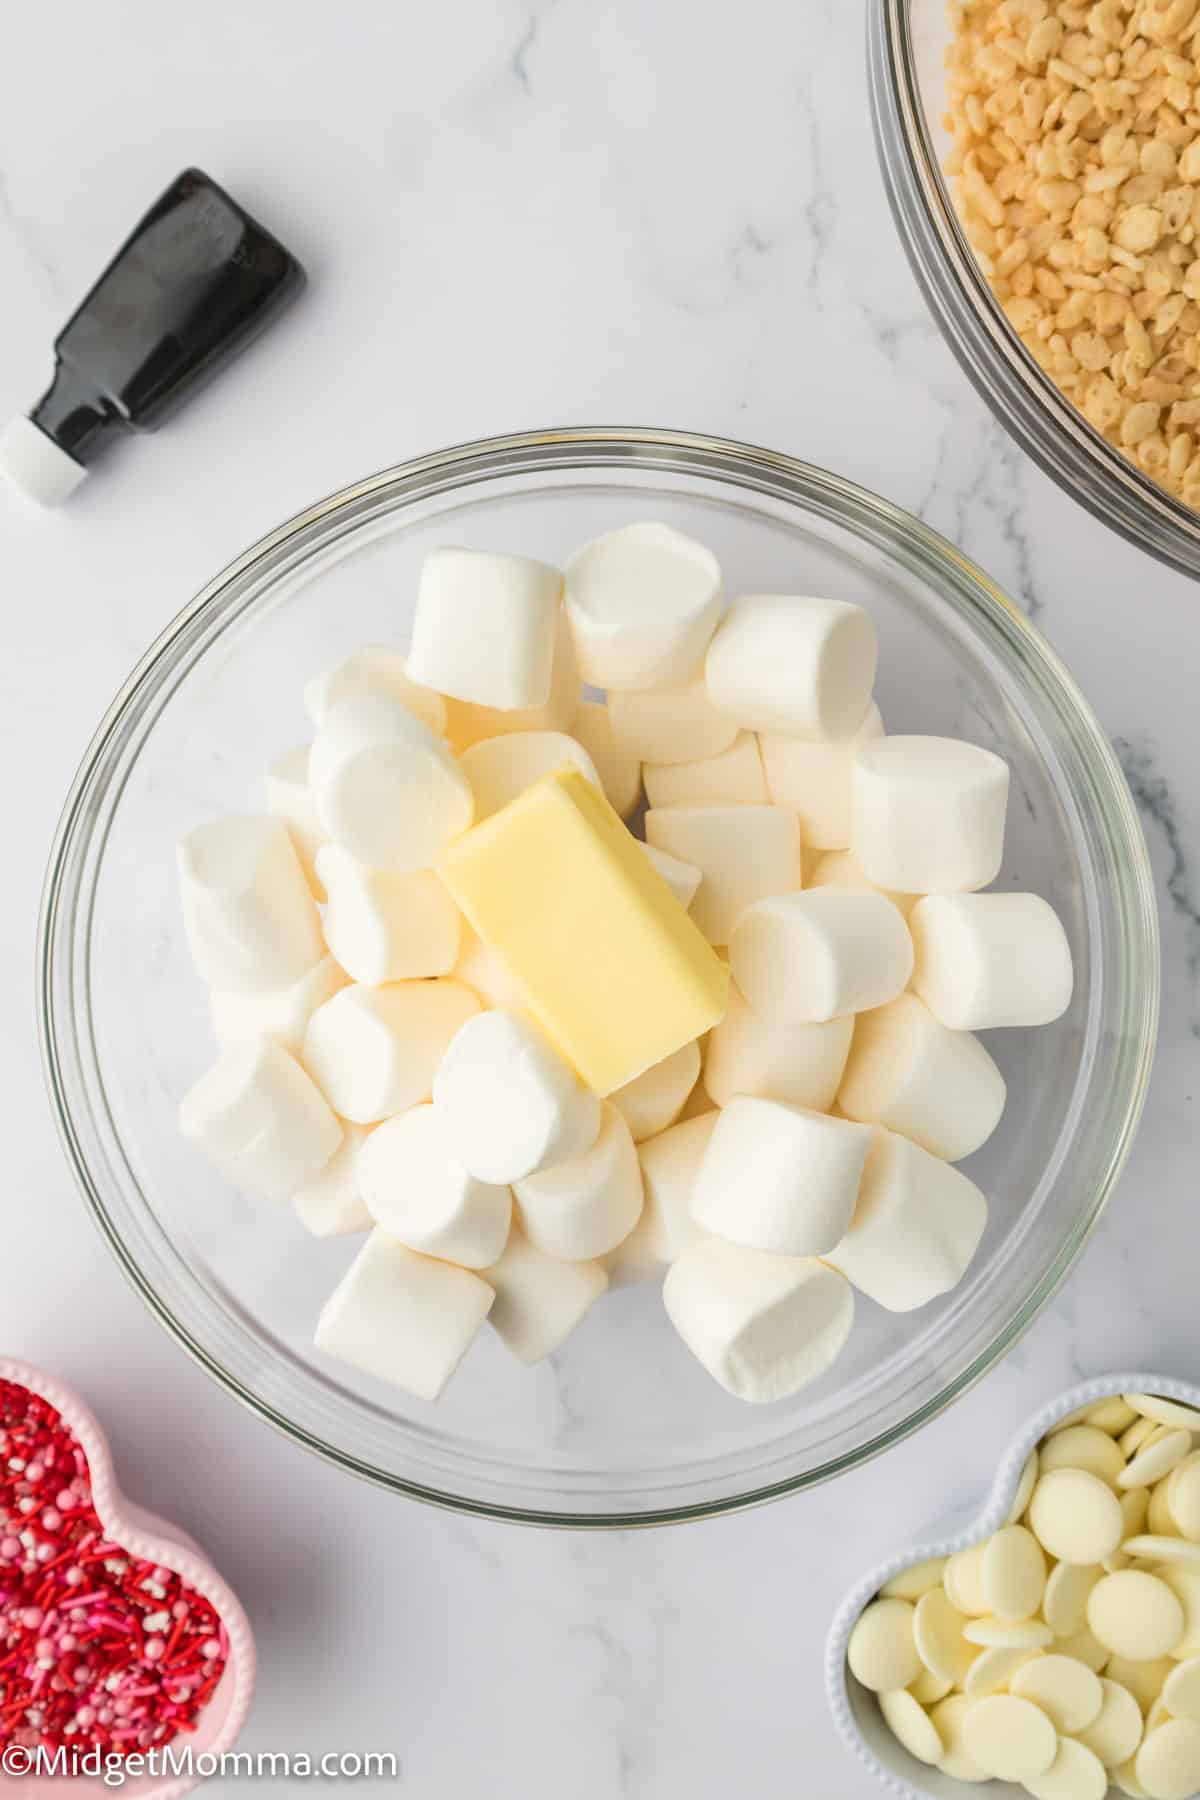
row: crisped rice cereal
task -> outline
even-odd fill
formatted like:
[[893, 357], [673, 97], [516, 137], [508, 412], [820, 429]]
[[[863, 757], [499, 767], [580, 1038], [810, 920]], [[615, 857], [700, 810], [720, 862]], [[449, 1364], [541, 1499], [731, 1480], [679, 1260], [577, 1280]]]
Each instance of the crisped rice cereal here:
[[967, 235], [1009, 320], [1039, 364], [1104, 437], [1153, 479], [1193, 508], [1200, 504], [1200, 0], [950, 0], [946, 126], [955, 144], [947, 161]]

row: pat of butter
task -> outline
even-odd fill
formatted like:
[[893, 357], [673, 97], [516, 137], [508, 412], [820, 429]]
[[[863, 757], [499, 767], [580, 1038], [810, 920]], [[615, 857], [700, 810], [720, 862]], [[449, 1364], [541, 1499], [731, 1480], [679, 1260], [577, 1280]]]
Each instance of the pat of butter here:
[[726, 1011], [729, 971], [646, 857], [643, 850], [594, 784], [577, 770], [564, 769], [545, 777], [495, 814], [453, 842], [436, 866], [478, 936], [498, 953], [524, 989], [537, 1019], [594, 1093], [607, 1095], [711, 1028]]

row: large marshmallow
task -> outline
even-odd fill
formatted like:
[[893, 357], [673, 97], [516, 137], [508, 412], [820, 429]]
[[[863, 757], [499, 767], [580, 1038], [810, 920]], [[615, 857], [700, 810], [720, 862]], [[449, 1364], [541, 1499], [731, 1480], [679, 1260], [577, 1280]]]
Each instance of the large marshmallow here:
[[542, 778], [562, 768], [574, 767], [598, 787], [602, 785], [595, 764], [581, 744], [573, 737], [554, 731], [507, 734], [475, 743], [462, 753], [459, 766], [470, 785], [474, 798], [474, 818], [477, 825], [506, 806]]
[[317, 1177], [337, 1151], [343, 1129], [319, 1090], [294, 1057], [272, 1041], [243, 1042], [224, 1052], [215, 1065], [192, 1087], [180, 1105], [180, 1125], [184, 1136], [204, 1152], [232, 1183], [262, 1198], [283, 1203]]
[[1006, 1088], [1003, 1076], [984, 1046], [968, 1032], [951, 1030], [939, 1022], [916, 995], [906, 992], [882, 1008], [861, 1013], [855, 1022], [853, 1042], [837, 1098], [841, 1111], [849, 1118], [885, 1126], [951, 1163], [969, 1156], [984, 1143], [998, 1124], [1005, 1104]]
[[774, 804], [790, 807], [799, 815], [803, 845], [823, 849], [844, 849], [850, 844], [852, 832], [852, 783], [855, 746], [885, 735], [878, 707], [872, 702], [861, 725], [851, 738], [813, 741], [778, 733], [763, 733], [759, 740], [769, 797]]
[[330, 709], [342, 701], [372, 694], [390, 696], [418, 718], [438, 737], [446, 733], [447, 707], [442, 695], [409, 679], [404, 654], [391, 646], [372, 644], [357, 649], [335, 666], [310, 680], [304, 689], [305, 705], [316, 727], [321, 728]]
[[780, 732], [815, 740], [851, 737], [862, 725], [870, 700], [877, 662], [876, 634], [870, 615], [852, 603], [812, 597], [758, 594], [735, 599], [711, 642], [706, 661], [706, 678], [714, 703], [748, 729]]
[[377, 986], [385, 983], [450, 974], [461, 948], [461, 914], [440, 879], [431, 870], [403, 871], [369, 869], [337, 846], [328, 845], [317, 853], [317, 870], [329, 896], [324, 921], [325, 939], [333, 956], [356, 982]]
[[315, 855], [325, 841], [325, 834], [318, 817], [309, 782], [310, 746], [304, 745], [289, 751], [275, 761], [268, 770], [265, 785], [268, 808], [284, 822], [314, 899], [323, 901], [326, 894], [315, 869]]
[[704, 1058], [704, 1086], [714, 1104], [725, 1107], [737, 1094], [778, 1101], [819, 1112], [826, 1112], [835, 1099], [849, 1053], [854, 1026], [852, 1015], [821, 1022], [796, 1024], [773, 1013], [751, 1009], [736, 987], [732, 985], [726, 1014], [709, 1035]]
[[826, 1258], [861, 1291], [889, 1311], [906, 1312], [918, 1308], [957, 1285], [972, 1260], [987, 1222], [987, 1204], [977, 1187], [960, 1171], [898, 1134], [878, 1128], [863, 1174], [856, 1214], [848, 1233]]
[[427, 1401], [437, 1399], [493, 1306], [494, 1292], [488, 1282], [468, 1270], [418, 1254], [377, 1228], [370, 1236], [322, 1311], [315, 1336], [317, 1349]]
[[720, 1385], [742, 1400], [765, 1403], [789, 1397], [824, 1373], [842, 1350], [853, 1323], [854, 1301], [851, 1286], [837, 1271], [814, 1259], [781, 1256], [736, 1246], [714, 1238], [701, 1238], [684, 1251], [668, 1272], [662, 1292], [668, 1316], [687, 1346]]
[[727, 749], [704, 760], [645, 765], [643, 775], [649, 805], [657, 808], [699, 804], [767, 805], [770, 801], [757, 739], [753, 733], [741, 732]]
[[348, 977], [333, 957], [326, 956], [303, 976], [283, 987], [254, 993], [232, 993], [212, 988], [209, 993], [210, 1014], [215, 1037], [223, 1049], [248, 1039], [270, 1038], [297, 1057], [301, 1054], [305, 1032], [312, 1013], [348, 984]]
[[310, 753], [309, 776], [318, 815], [328, 838], [367, 866], [405, 871], [428, 867], [450, 840], [470, 826], [474, 806], [470, 785], [443, 742], [396, 699], [377, 693], [348, 698], [330, 707]]
[[528, 558], [453, 547], [434, 549], [423, 559], [406, 669], [413, 680], [459, 700], [506, 710], [544, 705], [549, 698], [562, 580], [559, 570]]
[[274, 816], [234, 816], [196, 827], [178, 846], [178, 869], [185, 927], [196, 966], [209, 985], [226, 992], [262, 992], [288, 986], [313, 969], [326, 954], [317, 909], [285, 825]]
[[917, 893], [964, 891], [982, 888], [996, 878], [1002, 863], [1009, 778], [1008, 765], [995, 753], [963, 740], [925, 736], [888, 736], [856, 745], [853, 770], [853, 827], [850, 847], [866, 877], [880, 889]]
[[397, 983], [378, 988], [356, 985], [346, 988], [312, 1014], [306, 1033], [302, 1061], [338, 1114], [359, 1124], [376, 1123], [430, 1098], [435, 1075], [453, 1037], [464, 1023], [479, 1011], [479, 1000], [468, 988], [451, 978]]
[[460, 753], [474, 743], [509, 732], [542, 731], [572, 732], [581, 703], [581, 681], [572, 638], [564, 609], [559, 606], [549, 693], [545, 702], [538, 706], [510, 709], [482, 706], [452, 698], [448, 701], [446, 734], [455, 752]]
[[603, 702], [584, 700], [580, 704], [571, 729], [572, 735], [589, 755], [596, 770], [603, 790], [611, 806], [623, 819], [633, 812], [641, 797], [642, 773], [640, 760], [614, 732], [608, 708]]
[[311, 1235], [322, 1238], [370, 1231], [374, 1223], [362, 1197], [358, 1175], [359, 1154], [370, 1133], [370, 1128], [342, 1120], [342, 1143], [319, 1175], [292, 1196], [293, 1211]]
[[608, 1287], [608, 1277], [602, 1265], [594, 1261], [564, 1262], [541, 1251], [517, 1229], [513, 1230], [503, 1257], [484, 1273], [496, 1296], [489, 1321], [509, 1351], [523, 1363], [533, 1365], [558, 1349]]
[[559, 1162], [582, 1155], [595, 1143], [600, 1125], [600, 1104], [595, 1094], [583, 1086], [571, 1068], [531, 1022], [515, 1014], [493, 1011], [478, 1014], [463, 1025], [449, 1046], [433, 1083], [434, 1100], [457, 1158], [480, 1179], [496, 1183], [512, 1183]]
[[719, 1115], [714, 1109], [674, 1125], [638, 1145], [644, 1191], [644, 1210], [637, 1228], [620, 1251], [628, 1251], [628, 1259], [656, 1268], [673, 1262], [682, 1251], [702, 1234], [692, 1218], [691, 1207], [696, 1179]]
[[849, 1228], [872, 1135], [869, 1128], [770, 1100], [736, 1095], [720, 1112], [696, 1180], [691, 1213], [701, 1229], [741, 1246], [792, 1256], [821, 1256], [840, 1242]]
[[885, 1004], [905, 989], [913, 968], [913, 948], [908, 929], [898, 910], [880, 894], [819, 889], [767, 897], [744, 910], [729, 939], [730, 967], [737, 986], [753, 1008], [797, 1023], [822, 1021]]
[[484, 1183], [464, 1169], [452, 1152], [441, 1118], [431, 1103], [423, 1103], [383, 1123], [372, 1132], [360, 1155], [358, 1172], [362, 1197], [374, 1221], [393, 1237], [419, 1252], [470, 1268], [483, 1269], [500, 1258], [509, 1235], [513, 1199], [507, 1186]]
[[615, 738], [642, 762], [656, 764], [688, 763], [715, 757], [732, 745], [739, 732], [738, 723], [713, 705], [702, 671], [682, 686], [640, 691], [616, 691], [609, 696], [607, 708]]
[[599, 688], [631, 691], [678, 686], [691, 679], [716, 626], [720, 607], [721, 576], [717, 560], [705, 547], [663, 523], [642, 523], [614, 530], [585, 544], [566, 566], [566, 606], [583, 680]]
[[738, 917], [753, 901], [799, 889], [802, 881], [799, 826], [795, 815], [779, 807], [721, 805], [654, 809], [645, 815], [646, 839], [652, 846], [701, 870], [702, 881], [691, 907], [691, 917], [713, 945], [726, 945]]
[[917, 902], [910, 920], [916, 958], [912, 986], [937, 1019], [953, 1029], [970, 1031], [1003, 1026], [1035, 1026], [1054, 1021], [1068, 1008], [1074, 986], [1070, 944], [1057, 914], [1042, 897], [1027, 893], [933, 894]]
[[612, 1093], [611, 1101], [626, 1120], [635, 1142], [639, 1143], [665, 1130], [674, 1123], [697, 1082], [701, 1066], [701, 1054], [698, 1042], [692, 1041]]
[[685, 910], [690, 907], [702, 880], [702, 872], [693, 866], [649, 844], [639, 840], [643, 852]]
[[617, 1247], [637, 1225], [644, 1204], [641, 1168], [628, 1124], [613, 1104], [604, 1102], [598, 1136], [590, 1150], [514, 1183], [521, 1222], [529, 1241], [546, 1254], [568, 1261], [587, 1260], [605, 1255]]
[[527, 1009], [527, 998], [521, 984], [511, 972], [500, 951], [484, 943], [464, 920], [461, 929], [462, 948], [452, 975], [476, 993], [485, 1006], [508, 1012], [521, 1013]]
[[804, 884], [806, 889], [835, 888], [844, 891], [863, 892], [867, 891], [884, 893], [907, 920], [916, 898], [913, 894], [881, 889], [867, 879], [850, 850], [849, 849], [813, 852], [811, 864], [806, 851]]

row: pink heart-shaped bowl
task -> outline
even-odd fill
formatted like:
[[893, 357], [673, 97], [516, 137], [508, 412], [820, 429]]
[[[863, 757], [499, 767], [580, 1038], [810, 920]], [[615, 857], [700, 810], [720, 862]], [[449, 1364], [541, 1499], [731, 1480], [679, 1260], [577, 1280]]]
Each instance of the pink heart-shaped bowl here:
[[[188, 1534], [126, 1499], [117, 1487], [107, 1441], [88, 1407], [64, 1384], [25, 1364], [0, 1358], [0, 1382], [26, 1389], [54, 1409], [86, 1458], [90, 1503], [107, 1544], [118, 1546], [124, 1555], [172, 1573], [214, 1610], [227, 1638], [223, 1672], [195, 1717], [194, 1730], [175, 1738], [171, 1747], [178, 1757], [186, 1749], [199, 1768], [182, 1772], [130, 1773], [121, 1786], [127, 1800], [174, 1800], [192, 1789], [234, 1743], [247, 1717], [253, 1694], [256, 1658], [251, 1630], [241, 1604]], [[11, 1732], [7, 1741], [0, 1733], [0, 1792], [5, 1800], [44, 1800], [107, 1795], [113, 1791], [112, 1775], [89, 1772], [55, 1774], [36, 1766], [36, 1754], [30, 1746], [14, 1743]], [[0, 1693], [4, 1682], [5, 1617], [0, 1586]], [[5, 1711], [0, 1699], [0, 1725]]]

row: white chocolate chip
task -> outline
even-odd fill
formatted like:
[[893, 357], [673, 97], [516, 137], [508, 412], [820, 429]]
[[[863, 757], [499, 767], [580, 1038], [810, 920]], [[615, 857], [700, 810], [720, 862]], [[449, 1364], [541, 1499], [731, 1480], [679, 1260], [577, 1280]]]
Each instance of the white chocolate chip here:
[[929, 1716], [911, 1694], [903, 1689], [880, 1695], [880, 1709], [886, 1722], [894, 1735], [904, 1748], [920, 1762], [935, 1766], [939, 1764], [945, 1753], [945, 1745]]
[[1200, 1720], [1200, 1657], [1192, 1657], [1179, 1664], [1168, 1677], [1163, 1688], [1162, 1697], [1172, 1717]]
[[965, 1724], [974, 1703], [961, 1694], [952, 1694], [932, 1707], [931, 1720], [944, 1745], [944, 1754], [938, 1765], [940, 1772], [954, 1780], [971, 1783], [982, 1783], [989, 1779], [988, 1773], [975, 1762], [966, 1748], [964, 1733]]
[[1168, 1475], [1192, 1452], [1192, 1432], [1182, 1429], [1173, 1429], [1166, 1432], [1164, 1436], [1147, 1443], [1116, 1478], [1119, 1487], [1128, 1488], [1154, 1484]]
[[1070, 1738], [1064, 1738], [1059, 1741], [1052, 1765], [1041, 1775], [1027, 1779], [1023, 1785], [1034, 1800], [1103, 1800], [1108, 1790], [1109, 1780], [1103, 1763], [1087, 1746]]
[[1200, 1724], [1192, 1720], [1171, 1719], [1148, 1734], [1136, 1757], [1136, 1774], [1150, 1800], [1190, 1800], [1200, 1789]]
[[1141, 1571], [1127, 1570], [1107, 1575], [1092, 1589], [1087, 1606], [1088, 1626], [1100, 1642], [1106, 1645], [1113, 1653], [1135, 1661], [1148, 1661], [1169, 1655], [1183, 1639], [1185, 1619], [1182, 1604], [1169, 1586], [1157, 1577]]
[[879, 1599], [867, 1607], [860, 1616], [850, 1636], [847, 1655], [851, 1672], [862, 1685], [875, 1692], [886, 1693], [905, 1688], [919, 1675], [921, 1664], [914, 1637], [914, 1609], [908, 1602], [897, 1599]]
[[1011, 1525], [995, 1533], [984, 1548], [982, 1562], [982, 1586], [990, 1611], [1000, 1619], [1011, 1621], [1031, 1618], [1040, 1608], [1046, 1584], [1046, 1565], [1043, 1551], [1031, 1532], [1021, 1525]]
[[963, 1744], [970, 1758], [989, 1775], [1002, 1780], [1027, 1782], [1045, 1774], [1054, 1760], [1057, 1749], [1057, 1737], [1053, 1724], [1041, 1709], [1029, 1701], [1009, 1695], [993, 1695], [973, 1703], [963, 1722]]
[[943, 1556], [920, 1562], [900, 1571], [880, 1589], [881, 1597], [892, 1597], [915, 1601], [941, 1584], [948, 1559]]
[[1114, 1491], [1088, 1470], [1061, 1468], [1040, 1476], [1029, 1504], [1028, 1523], [1044, 1549], [1061, 1561], [1090, 1565], [1101, 1561], [1120, 1545], [1124, 1520]]
[[1057, 1637], [1072, 1637], [1085, 1628], [1087, 1599], [1104, 1572], [1101, 1565], [1084, 1565], [1061, 1562], [1055, 1565], [1047, 1580], [1042, 1605], [1043, 1615]]
[[1043, 1621], [1031, 1619], [1010, 1622], [992, 1616], [969, 1620], [963, 1633], [969, 1643], [982, 1646], [1029, 1650], [1047, 1648], [1053, 1641], [1053, 1632]]
[[1092, 1724], [1100, 1716], [1104, 1695], [1099, 1677], [1079, 1661], [1059, 1654], [1048, 1654], [1025, 1664], [1012, 1677], [1010, 1692], [1035, 1703], [1044, 1711], [1060, 1734], [1073, 1736]]
[[1056, 1433], [1045, 1444], [1041, 1458], [1042, 1472], [1055, 1468], [1072, 1467], [1085, 1469], [1109, 1484], [1132, 1485], [1121, 1480], [1126, 1467], [1125, 1460], [1113, 1439], [1097, 1428], [1086, 1424], [1077, 1424]]
[[1143, 1720], [1140, 1705], [1130, 1690], [1108, 1676], [1101, 1676], [1100, 1683], [1102, 1694], [1101, 1710], [1093, 1722], [1078, 1734], [1080, 1741], [1096, 1755], [1107, 1769], [1113, 1769], [1128, 1761], [1136, 1752], [1142, 1738]]
[[918, 1600], [914, 1616], [914, 1636], [920, 1661], [936, 1675], [957, 1685], [964, 1679], [978, 1651], [964, 1636], [967, 1620], [951, 1603], [943, 1591], [935, 1588]]

